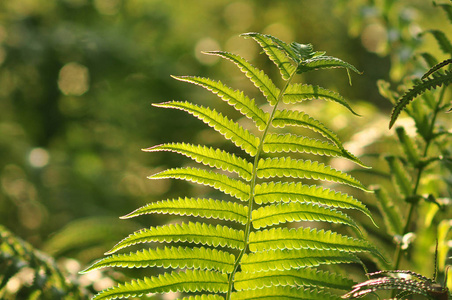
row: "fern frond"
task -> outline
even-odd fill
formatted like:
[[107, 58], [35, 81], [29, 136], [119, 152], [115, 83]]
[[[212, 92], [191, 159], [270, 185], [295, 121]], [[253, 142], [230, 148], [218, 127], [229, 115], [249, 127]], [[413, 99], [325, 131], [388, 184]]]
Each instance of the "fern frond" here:
[[297, 269], [305, 267], [315, 267], [324, 264], [355, 263], [359, 263], [360, 260], [352, 253], [334, 250], [328, 251], [316, 249], [309, 249], [279, 250], [274, 250], [244, 254], [241, 265], [243, 271], [248, 272], [278, 270], [282, 271], [284, 270]]
[[[271, 36], [258, 33], [246, 33], [241, 36], [249, 37], [253, 38], [262, 48], [270, 59], [279, 68], [281, 75], [284, 80], [288, 80], [295, 71], [297, 67], [294, 65], [294, 61], [290, 57], [287, 52], [288, 49], [290, 49], [288, 45], [281, 41]], [[286, 47], [280, 47], [283, 43]]]
[[143, 229], [131, 234], [118, 243], [109, 251], [105, 254], [112, 254], [123, 248], [140, 243], [147, 243], [155, 241], [162, 242], [187, 242], [212, 246], [218, 246], [227, 247], [235, 249], [244, 249], [244, 243], [243, 239], [244, 235], [243, 231], [230, 228], [226, 226], [219, 225], [215, 226], [209, 224], [188, 222], [189, 223], [172, 224], [155, 227], [151, 227], [148, 229]]
[[245, 290], [233, 293], [232, 296], [234, 300], [261, 300], [284, 299], [311, 300], [342, 300], [339, 296], [332, 294], [322, 290], [312, 289], [294, 288], [290, 286], [277, 286], [275, 287], [258, 289], [250, 290]]
[[273, 228], [273, 229], [254, 232], [250, 232], [249, 245], [250, 251], [255, 252], [259, 252], [278, 249], [282, 250], [286, 249], [290, 250], [295, 249], [309, 249], [333, 251], [343, 251], [348, 253], [369, 252], [378, 257], [384, 258], [368, 241], [347, 236], [341, 235], [335, 232], [306, 228], [289, 229], [287, 228]]
[[336, 208], [351, 209], [355, 209], [362, 212], [373, 220], [369, 211], [365, 205], [361, 202], [349, 195], [332, 190], [313, 185], [311, 186], [305, 185], [301, 183], [288, 182], [271, 182], [256, 185], [255, 192], [255, 202], [258, 204], [264, 204], [278, 202], [289, 202], [293, 201], [311, 203], [328, 206]]
[[[146, 214], [169, 214], [217, 219], [241, 223], [229, 226], [213, 225], [201, 221], [151, 227], [134, 232], [115, 245], [107, 254], [111, 255], [93, 264], [86, 271], [107, 267], [135, 268], [156, 267], [183, 269], [155, 277], [139, 279], [101, 292], [93, 299], [109, 299], [133, 297], [151, 293], [164, 293], [174, 291], [194, 294], [182, 295], [184, 300], [255, 299], [340, 299], [325, 290], [329, 288], [348, 289], [355, 283], [339, 275], [317, 270], [316, 266], [349, 263], [361, 263], [357, 253], [369, 253], [384, 261], [382, 255], [366, 240], [347, 236], [334, 232], [307, 228], [291, 229], [260, 229], [287, 222], [318, 221], [350, 226], [357, 236], [362, 236], [359, 225], [340, 209], [358, 210], [373, 220], [367, 207], [352, 196], [316, 185], [310, 186], [297, 182], [275, 182], [273, 177], [287, 177], [325, 181], [346, 185], [368, 191], [356, 178], [317, 161], [295, 159], [281, 155], [269, 155], [275, 158], [265, 158], [264, 153], [294, 152], [345, 158], [365, 167], [361, 161], [346, 150], [336, 134], [319, 121], [300, 111], [281, 110], [276, 106], [283, 103], [291, 104], [313, 99], [320, 99], [336, 102], [356, 114], [342, 96], [332, 91], [316, 86], [291, 83], [296, 73], [325, 68], [344, 68], [359, 73], [355, 67], [337, 58], [325, 56], [325, 52], [314, 52], [312, 44], [286, 43], [270, 35], [248, 33], [243, 36], [254, 39], [278, 68], [285, 83], [281, 91], [266, 74], [238, 55], [222, 51], [206, 52], [233, 62], [260, 91], [271, 106], [271, 113], [267, 113], [241, 91], [233, 89], [220, 81], [194, 76], [172, 76], [177, 80], [197, 85], [215, 94], [256, 125], [261, 132], [260, 138], [233, 120], [213, 109], [185, 101], [171, 101], [152, 105], [157, 107], [178, 109], [187, 112], [205, 123], [246, 153], [246, 157], [207, 146], [182, 143], [167, 143], [144, 149], [148, 152], [167, 151], [184, 155], [203, 166], [167, 169], [147, 178], [152, 179], [179, 179], [211, 187], [231, 196], [233, 201], [196, 198], [168, 199], [148, 204], [123, 217], [130, 218]], [[302, 126], [323, 136], [325, 141], [289, 134], [273, 134], [272, 127]], [[137, 244], [154, 242], [171, 245], [123, 254], [113, 253]], [[301, 289], [309, 285], [320, 289]], [[213, 293], [227, 293], [225, 297]]]
[[179, 168], [169, 169], [158, 173], [148, 177], [150, 179], [163, 179], [170, 178], [186, 180], [215, 188], [240, 200], [245, 201], [248, 199], [250, 186], [239, 180], [232, 179], [225, 175], [206, 170], [195, 168], [187, 167], [185, 168]]
[[220, 51], [214, 51], [210, 52], [206, 52], [207, 54], [216, 55], [227, 59], [236, 64], [239, 68], [253, 83], [263, 94], [271, 105], [275, 105], [277, 101], [280, 91], [271, 80], [263, 71], [256, 68], [243, 58], [237, 55], [231, 53]]
[[356, 283], [354, 281], [343, 277], [339, 274], [322, 271], [312, 268], [302, 268], [300, 269], [296, 269], [280, 271], [280, 270], [253, 272], [240, 272], [236, 274], [234, 287], [238, 290], [247, 290], [251, 287], [260, 289], [266, 287], [284, 286], [299, 287], [305, 287], [328, 286], [336, 289], [347, 290]]
[[310, 221], [320, 221], [341, 224], [351, 226], [359, 236], [361, 234], [358, 225], [347, 215], [331, 207], [326, 207], [314, 204], [297, 202], [290, 202], [288, 203], [279, 203], [275, 205], [268, 205], [253, 211], [252, 216], [253, 227], [257, 229], [287, 222]]
[[303, 160], [298, 160], [287, 157], [278, 157], [274, 158], [261, 159], [258, 164], [257, 174], [258, 178], [284, 177], [303, 178], [335, 182], [349, 185], [365, 191], [369, 191], [359, 181], [348, 174], [337, 170], [317, 161]]
[[133, 253], [125, 254], [115, 254], [98, 261], [81, 273], [85, 273], [95, 269], [110, 267], [141, 268], [154, 266], [166, 268], [175, 268], [202, 269], [215, 270], [224, 273], [232, 273], [235, 259], [234, 255], [220, 250], [206, 248], [170, 247], [171, 248], [164, 247], [163, 249], [159, 248], [153, 249], [145, 249]]
[[331, 101], [336, 102], [347, 108], [351, 112], [355, 115], [359, 116], [350, 106], [345, 99], [339, 94], [333, 91], [317, 86], [310, 85], [306, 84], [290, 84], [284, 93], [283, 102], [287, 104], [292, 104], [300, 102], [306, 100], [319, 99]]
[[299, 111], [285, 110], [279, 110], [275, 112], [275, 116], [272, 121], [272, 125], [276, 127], [295, 126], [299, 126], [303, 127], [308, 128], [320, 134], [331, 141], [342, 151], [343, 155], [354, 161], [359, 161], [361, 166], [363, 164], [360, 160], [346, 150], [336, 134], [326, 127], [319, 121], [311, 117], [307, 114], [303, 112]]
[[444, 74], [435, 73], [436, 76], [429, 78], [421, 80], [418, 82], [399, 99], [393, 109], [391, 115], [391, 119], [389, 124], [389, 128], [393, 128], [392, 127], [403, 109], [413, 100], [421, 94], [428, 90], [452, 83], [452, 72], [446, 70]]
[[104, 290], [96, 295], [92, 300], [104, 300], [133, 297], [139, 297], [145, 294], [154, 293], [161, 293], [181, 291], [188, 292], [206, 291], [213, 292], [227, 292], [227, 275], [213, 271], [201, 270], [185, 270], [187, 271], [174, 272], [162, 274], [157, 277], [145, 277], [142, 279], [135, 280]]
[[193, 76], [171, 76], [178, 80], [187, 82], [195, 84], [201, 86], [206, 89], [217, 95], [244, 115], [255, 122], [257, 127], [262, 130], [266, 127], [269, 117], [268, 113], [266, 113], [255, 104], [254, 100], [249, 99], [243, 92], [238, 90], [234, 90], [226, 85], [219, 81], [214, 81], [208, 78], [199, 77]]
[[178, 153], [186, 156], [200, 163], [226, 171], [237, 173], [240, 177], [247, 181], [251, 180], [252, 164], [244, 159], [240, 158], [235, 155], [219, 149], [215, 149], [201, 145], [197, 145], [182, 143], [169, 143], [155, 146], [148, 148], [142, 150], [146, 152], [169, 151]]
[[188, 112], [219, 132], [227, 139], [232, 141], [237, 146], [252, 156], [256, 154], [259, 139], [247, 130], [245, 129], [237, 123], [231, 120], [214, 110], [188, 102], [171, 101], [152, 105], [158, 107], [179, 109]]
[[248, 207], [238, 203], [211, 199], [190, 198], [184, 197], [186, 198], [171, 199], [150, 203], [137, 209], [134, 211], [120, 218], [122, 219], [126, 219], [146, 214], [151, 214], [155, 213], [164, 214], [171, 214], [193, 216], [198, 217], [219, 219], [223, 220], [234, 221], [242, 224], [246, 224]]

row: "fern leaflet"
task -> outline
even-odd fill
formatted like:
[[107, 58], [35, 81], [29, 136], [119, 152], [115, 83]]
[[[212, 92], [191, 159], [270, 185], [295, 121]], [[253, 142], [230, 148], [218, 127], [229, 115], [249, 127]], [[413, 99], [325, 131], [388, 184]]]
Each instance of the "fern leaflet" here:
[[351, 218], [342, 212], [331, 207], [326, 207], [315, 204], [296, 202], [291, 202], [287, 203], [278, 203], [274, 205], [268, 205], [253, 211], [252, 216], [253, 227], [257, 229], [288, 222], [309, 221], [320, 221], [341, 224], [351, 226], [359, 236], [361, 233], [359, 227]]
[[173, 101], [165, 103], [155, 104], [153, 106], [160, 107], [175, 108], [186, 111], [195, 116], [222, 134], [227, 139], [231, 140], [236, 145], [252, 156], [256, 155], [258, 140], [258, 138], [235, 122], [232, 121], [213, 110], [187, 102], [182, 102]]
[[133, 268], [142, 268], [152, 266], [157, 266], [167, 268], [189, 268], [204, 269], [221, 271], [224, 270], [228, 273], [231, 273], [235, 257], [230, 253], [214, 249], [202, 248], [174, 247], [168, 248], [166, 247], [162, 249], [146, 249], [128, 254], [114, 254], [95, 263], [90, 267], [82, 272], [85, 273], [95, 269], [115, 266]]
[[125, 219], [142, 215], [155, 213], [193, 216], [198, 217], [219, 219], [233, 221], [243, 224], [246, 224], [247, 216], [247, 209], [244, 205], [232, 202], [211, 199], [189, 198], [180, 198], [176, 199], [171, 199], [150, 203], [120, 218]]
[[452, 72], [448, 71], [445, 71], [444, 74], [435, 73], [436, 76], [429, 78], [424, 79], [417, 83], [401, 97], [399, 99], [393, 109], [389, 126], [391, 129], [403, 109], [413, 100], [421, 94], [431, 89], [439, 87], [443, 85], [447, 85], [452, 83]]
[[275, 286], [298, 286], [303, 287], [327, 285], [339, 289], [347, 290], [350, 286], [354, 284], [352, 280], [345, 278], [338, 274], [318, 270], [314, 268], [305, 268], [296, 270], [282, 271], [276, 270], [272, 271], [252, 272], [243, 272], [237, 273], [236, 282], [236, 287], [238, 291], [248, 289], [248, 286], [255, 286], [260, 289], [261, 288]]
[[142, 229], [128, 236], [113, 247], [107, 254], [112, 254], [123, 248], [140, 243], [146, 243], [154, 241], [165, 242], [189, 242], [199, 244], [205, 244], [211, 246], [219, 246], [240, 249], [244, 249], [243, 236], [243, 231], [237, 230], [224, 226], [217, 225], [217, 226], [210, 225], [203, 223], [194, 223], [190, 222], [188, 223], [164, 225], [157, 227], [152, 227], [148, 229]]
[[227, 278], [226, 274], [211, 271], [195, 270], [188, 270], [184, 272], [178, 272], [166, 273], [157, 277], [145, 277], [139, 280], [134, 280], [103, 291], [96, 295], [92, 300], [103, 300], [133, 297], [139, 297], [145, 294], [154, 293], [160, 293], [180, 291], [192, 292], [201, 291], [205, 291], [216, 292], [225, 291], [227, 287]]
[[268, 114], [266, 113], [255, 104], [254, 100], [249, 99], [243, 92], [236, 90], [226, 86], [219, 81], [215, 82], [208, 78], [195, 77], [191, 76], [173, 76], [173, 78], [183, 81], [192, 83], [203, 87], [218, 95], [222, 99], [235, 108], [244, 115], [255, 122], [257, 127], [261, 130], [263, 130], [267, 124], [268, 120]]
[[351, 112], [356, 115], [359, 116], [350, 106], [342, 96], [335, 92], [317, 86], [302, 84], [296, 84], [292, 85], [289, 85], [285, 93], [283, 99], [284, 103], [291, 104], [299, 102], [306, 100], [318, 99], [322, 99], [336, 102], [347, 108]]
[[197, 162], [226, 171], [237, 173], [241, 178], [247, 181], [251, 180], [252, 164], [248, 162], [244, 159], [240, 158], [233, 154], [217, 149], [200, 145], [195, 145], [183, 143], [172, 143], [168, 144], [159, 145], [142, 150], [147, 152], [168, 151], [175, 152], [191, 158]]

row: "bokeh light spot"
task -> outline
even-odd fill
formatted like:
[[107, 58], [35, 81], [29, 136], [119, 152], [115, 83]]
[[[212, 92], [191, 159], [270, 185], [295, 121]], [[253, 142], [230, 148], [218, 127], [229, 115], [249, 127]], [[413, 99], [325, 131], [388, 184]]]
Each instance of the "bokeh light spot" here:
[[94, 0], [94, 5], [97, 10], [100, 14], [107, 15], [113, 15], [117, 13], [118, 13], [120, 6], [120, 0]]
[[250, 27], [251, 27], [254, 22], [254, 16], [253, 9], [249, 3], [238, 1], [239, 2], [234, 2], [230, 4], [225, 8], [224, 13], [224, 18], [230, 29], [234, 31], [244, 32]]
[[[225, 42], [225, 50], [232, 53], [236, 54], [250, 61], [254, 59], [257, 53], [259, 53], [260, 49], [254, 41], [250, 39], [245, 39], [241, 36], [237, 35], [233, 35]], [[234, 65], [233, 67], [235, 70], [236, 68]]]
[[201, 52], [209, 51], [213, 51], [220, 50], [220, 46], [217, 41], [211, 38], [204, 38], [200, 40], [196, 43], [195, 50], [195, 56], [198, 61], [203, 64], [208, 65], [212, 65], [216, 63], [219, 59], [219, 57], [211, 55], [207, 55]]
[[79, 96], [85, 94], [89, 89], [89, 72], [88, 68], [80, 64], [75, 62], [71, 62], [63, 66], [59, 73], [58, 86], [61, 91], [64, 95], [70, 95]]
[[381, 24], [377, 23], [373, 23], [368, 25], [364, 28], [361, 36], [361, 40], [362, 44], [368, 51], [376, 53], [383, 54], [385, 50], [388, 38], [386, 30]]
[[48, 153], [45, 149], [41, 148], [34, 148], [34, 149], [30, 151], [28, 158], [30, 165], [37, 168], [41, 168], [47, 165], [50, 157]]
[[270, 25], [265, 28], [264, 31], [265, 34], [269, 34], [274, 36], [281, 40], [286, 42], [287, 43], [291, 43], [295, 38], [294, 30], [285, 24], [277, 22]]

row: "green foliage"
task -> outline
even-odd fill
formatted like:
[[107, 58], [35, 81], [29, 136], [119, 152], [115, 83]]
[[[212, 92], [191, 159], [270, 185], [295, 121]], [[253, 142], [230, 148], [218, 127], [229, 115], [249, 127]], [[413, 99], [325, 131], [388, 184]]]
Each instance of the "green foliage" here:
[[88, 299], [88, 294], [79, 287], [76, 282], [69, 281], [68, 274], [62, 271], [57, 265], [54, 259], [36, 249], [26, 242], [17, 237], [11, 232], [4, 227], [0, 226], [0, 297], [4, 299], [33, 299]]
[[[452, 82], [452, 72], [446, 71], [442, 74], [435, 73], [439, 68], [449, 64], [451, 60], [446, 60], [431, 68], [423, 77], [421, 81], [417, 83], [399, 99], [392, 113], [391, 120], [389, 127], [391, 128], [394, 124], [401, 111], [415, 98], [429, 90], [440, 87], [444, 85], [446, 86]], [[432, 78], [427, 78], [432, 74]]]
[[[450, 117], [449, 88], [452, 82], [450, 63], [452, 59], [438, 59], [436, 54], [423, 52], [419, 56], [428, 66], [428, 71], [419, 79], [406, 80], [402, 83], [394, 84], [394, 89], [389, 88], [391, 84], [387, 82], [380, 82], [380, 93], [394, 104], [389, 124], [390, 129], [397, 121], [401, 123], [396, 129], [397, 140], [393, 142], [398, 146], [399, 152], [380, 153], [375, 156], [385, 159], [388, 167], [385, 172], [392, 184], [382, 184], [375, 188], [378, 204], [386, 229], [385, 233], [395, 242], [394, 263], [390, 268], [394, 271], [383, 270], [369, 274], [370, 279], [356, 285], [342, 298], [357, 299], [372, 293], [381, 299], [412, 299], [413, 295], [420, 295], [428, 299], [450, 299], [447, 278], [447, 266], [451, 261], [445, 255], [451, 251], [451, 238], [449, 229], [444, 229], [451, 223], [450, 212], [452, 196], [450, 187], [452, 143], [450, 131]], [[433, 35], [439, 47], [448, 58], [452, 55], [451, 43], [443, 30], [427, 30], [422, 35], [429, 33]], [[434, 277], [430, 279], [413, 271], [417, 268], [431, 271], [432, 268], [425, 268], [425, 254], [437, 243], [434, 263], [427, 264], [434, 267]], [[452, 8], [451, 4], [441, 4], [449, 19]], [[401, 120], [404, 110], [408, 116]], [[407, 78], [410, 70], [406, 68]], [[385, 291], [391, 291], [391, 296]]]
[[[291, 83], [296, 75], [319, 69], [342, 68], [359, 73], [355, 67], [339, 59], [314, 51], [312, 45], [293, 43], [289, 45], [270, 35], [250, 33], [242, 35], [254, 39], [279, 69], [285, 86], [278, 88], [266, 74], [238, 55], [221, 51], [207, 52], [233, 62], [261, 92], [270, 107], [269, 112], [241, 92], [209, 78], [186, 76], [173, 76], [178, 80], [201, 86], [216, 95], [234, 108], [255, 126], [245, 126], [213, 109], [185, 101], [172, 101], [153, 105], [157, 107], [183, 110], [201, 120], [234, 144], [237, 148], [235, 153], [207, 146], [184, 143], [167, 143], [143, 150], [149, 152], [173, 152], [192, 158], [196, 166], [166, 169], [147, 178], [152, 179], [180, 179], [215, 189], [214, 198], [187, 198], [169, 199], [150, 203], [123, 217], [129, 218], [147, 214], [171, 214], [197, 217], [196, 222], [184, 222], [146, 228], [131, 234], [106, 253], [111, 255], [95, 263], [85, 271], [107, 267], [145, 268], [154, 266], [175, 269], [162, 275], [142, 278], [104, 290], [93, 299], [113, 299], [153, 293], [179, 292], [195, 299], [213, 299], [213, 292], [222, 295], [217, 299], [275, 299], [287, 297], [301, 299], [338, 299], [337, 290], [348, 290], [354, 282], [336, 270], [324, 271], [334, 264], [362, 263], [357, 255], [367, 253], [382, 266], [388, 264], [378, 249], [363, 237], [361, 228], [356, 221], [342, 210], [357, 210], [372, 219], [370, 212], [363, 203], [346, 193], [323, 187], [318, 183], [329, 182], [335, 186], [346, 186], [369, 192], [367, 188], [352, 176], [317, 161], [292, 158], [285, 152], [304, 153], [345, 158], [364, 167], [362, 162], [347, 151], [335, 133], [320, 122], [301, 110], [301, 106], [281, 108], [283, 103], [293, 105], [316, 99], [334, 101], [355, 114], [343, 97], [332, 91], [312, 85]], [[283, 129], [288, 130], [287, 126], [303, 127], [324, 137], [324, 141], [290, 133], [278, 133]], [[115, 253], [133, 245], [156, 242], [157, 247], [126, 254]], [[351, 235], [320, 229], [324, 223], [346, 225]], [[299, 228], [268, 228], [282, 223]], [[223, 220], [224, 225], [208, 223], [211, 218]], [[317, 183], [311, 185], [303, 184], [304, 179]], [[169, 243], [170, 247], [158, 248], [161, 243]], [[187, 247], [175, 246], [179, 243], [189, 243]], [[317, 221], [307, 228], [306, 222]]]
[[[445, 287], [452, 288], [452, 275], [446, 271], [451, 258], [451, 222], [452, 150], [450, 127], [451, 30], [452, 6], [446, 1], [402, 0], [369, 1], [357, 0], [317, 0], [313, 6], [307, 1], [215, 1], [201, 0], [191, 6], [175, 1], [36, 0], [32, 1], [0, 0], [0, 223], [15, 233], [2, 228], [0, 278], [2, 299], [85, 298], [119, 282], [140, 278], [121, 285], [125, 291], [172, 280], [180, 291], [170, 295], [145, 295], [147, 299], [223, 300], [226, 293], [201, 291], [186, 293], [207, 285], [214, 272], [233, 277], [231, 296], [238, 299], [269, 298], [334, 299], [352, 288], [363, 297], [397, 298], [428, 297], [445, 298]], [[336, 60], [306, 44], [287, 44], [270, 35], [248, 34], [253, 41], [240, 41], [236, 33], [253, 29], [289, 40], [308, 41], [352, 63]], [[117, 245], [123, 247], [93, 266], [90, 273], [76, 276], [81, 266], [93, 261], [121, 238], [143, 227]], [[354, 71], [353, 64], [365, 73], [354, 80], [353, 89], [343, 90], [348, 78], [338, 75], [342, 70], [309, 72], [320, 68], [339, 67]], [[148, 109], [150, 99], [196, 99], [196, 104], [174, 101], [164, 104], [184, 111]], [[372, 263], [363, 252], [375, 252], [375, 244], [395, 260], [389, 266], [377, 255]], [[393, 105], [392, 121], [375, 83], [380, 78], [380, 91]], [[232, 64], [224, 60], [233, 61], [254, 83], [248, 87]], [[273, 256], [281, 257], [288, 266], [260, 262]], [[372, 275], [368, 281], [355, 263], [360, 259]], [[244, 263], [264, 271], [246, 273], [241, 267]], [[188, 231], [212, 233], [212, 238], [196, 235], [185, 237]], [[138, 153], [141, 147], [174, 140], [145, 150], [154, 154]], [[211, 103], [207, 89], [225, 102]], [[239, 53], [260, 66], [262, 71], [250, 65], [243, 57], [228, 52]], [[200, 119], [225, 135], [204, 129]], [[435, 239], [438, 243], [437, 264], [433, 260]], [[168, 72], [179, 74], [200, 74], [204, 76], [168, 76]], [[348, 251], [349, 256], [331, 257], [338, 251]], [[302, 83], [296, 83], [291, 74], [299, 72]], [[412, 270], [400, 272], [377, 272], [384, 269]], [[249, 250], [264, 249], [265, 255], [256, 255]], [[324, 86], [347, 93], [345, 98]], [[346, 117], [347, 110], [363, 118]], [[201, 55], [201, 50], [224, 49]], [[180, 80], [203, 88], [187, 87]], [[117, 217], [139, 207], [135, 210], [118, 221]], [[254, 192], [253, 208], [247, 201]], [[393, 293], [383, 291], [392, 287], [400, 290]], [[355, 99], [351, 108], [345, 99]], [[386, 129], [391, 121], [394, 134]], [[275, 69], [265, 57], [278, 64]], [[375, 194], [364, 191], [370, 185]], [[208, 79], [214, 75], [223, 81]]]

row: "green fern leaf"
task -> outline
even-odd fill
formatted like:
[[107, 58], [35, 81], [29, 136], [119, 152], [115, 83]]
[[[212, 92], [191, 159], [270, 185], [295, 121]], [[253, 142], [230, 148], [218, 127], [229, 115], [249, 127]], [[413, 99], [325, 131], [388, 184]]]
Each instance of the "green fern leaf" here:
[[221, 174], [206, 170], [188, 167], [185, 168], [179, 168], [169, 169], [158, 173], [148, 177], [150, 179], [161, 179], [172, 178], [185, 180], [212, 187], [243, 201], [248, 200], [250, 186], [241, 181], [229, 178], [227, 175]]
[[348, 253], [359, 252], [369, 252], [376, 256], [384, 260], [383, 256], [367, 241], [346, 236], [341, 235], [335, 232], [322, 230], [318, 231], [316, 229], [306, 228], [291, 229], [285, 228], [273, 228], [273, 229], [254, 232], [250, 232], [249, 243], [250, 252], [258, 252], [271, 250], [296, 249], [311, 249], [332, 251], [343, 251]]
[[438, 71], [442, 68], [447, 65], [452, 64], [452, 59], [447, 59], [441, 62], [436, 64], [432, 67], [423, 75], [421, 79], [424, 79], [428, 77]]
[[200, 145], [196, 145], [183, 143], [168, 143], [144, 149], [142, 150], [147, 152], [166, 151], [176, 152], [191, 158], [197, 162], [226, 171], [237, 173], [242, 179], [249, 181], [251, 180], [252, 164], [244, 159], [240, 158], [235, 155], [219, 149], [213, 149], [213, 148]]
[[268, 134], [265, 139], [263, 150], [266, 153], [297, 152], [304, 153], [310, 153], [318, 155], [323, 155], [337, 157], [342, 157], [350, 160], [358, 164], [363, 167], [368, 168], [360, 160], [353, 156], [343, 149], [338, 148], [337, 146], [328, 142], [306, 137], [300, 136], [293, 134]]
[[429, 33], [433, 35], [442, 51], [446, 54], [452, 55], [452, 45], [445, 33], [440, 30], [428, 30], [424, 32], [427, 33]]
[[375, 190], [375, 194], [378, 200], [377, 203], [383, 216], [384, 221], [389, 233], [396, 235], [403, 235], [403, 225], [404, 221], [402, 215], [398, 210], [398, 209], [391, 200], [388, 195], [386, 191], [383, 187], [378, 187], [373, 190]]
[[265, 141], [263, 145], [263, 151], [266, 153], [296, 152], [303, 153], [310, 153], [318, 155], [335, 156], [342, 156], [342, 152], [339, 148], [332, 144], [324, 141], [319, 140], [293, 134], [273, 134], [271, 133], [266, 136]]
[[287, 44], [285, 48], [281, 47], [282, 41], [275, 42], [277, 39], [271, 36], [257, 33], [248, 33], [241, 36], [249, 37], [253, 38], [262, 48], [270, 59], [279, 68], [281, 75], [284, 80], [288, 80], [295, 71], [296, 67], [293, 60], [287, 54], [286, 50], [289, 49]]
[[345, 173], [332, 168], [316, 161], [313, 162], [309, 160], [296, 160], [289, 157], [279, 157], [273, 158], [261, 159], [258, 164], [257, 175], [260, 178], [283, 177], [303, 178], [335, 182], [349, 185], [365, 191], [369, 191], [356, 179]]
[[185, 297], [180, 299], [181, 300], [224, 300], [224, 297], [220, 296], [221, 295], [207, 294], [201, 294], [203, 295], [198, 295]]
[[224, 300], [224, 297], [220, 296], [221, 295], [207, 294], [201, 294], [203, 295], [199, 295], [184, 297], [179, 300]]
[[436, 73], [434, 77], [425, 79], [418, 82], [399, 99], [393, 109], [391, 115], [391, 119], [389, 124], [389, 128], [393, 128], [392, 127], [403, 109], [413, 100], [421, 94], [428, 90], [452, 83], [452, 72], [446, 71], [444, 74]]
[[256, 272], [240, 272], [236, 274], [234, 287], [239, 291], [248, 289], [251, 287], [260, 289], [266, 287], [284, 286], [301, 287], [328, 286], [332, 288], [344, 290], [349, 290], [355, 283], [354, 281], [343, 277], [339, 274], [320, 271], [314, 268], [303, 268], [301, 269], [297, 269], [278, 271], [280, 270]]
[[215, 51], [211, 52], [207, 52], [207, 54], [216, 55], [227, 59], [231, 61], [237, 65], [240, 69], [253, 83], [263, 94], [271, 105], [275, 105], [277, 101], [280, 91], [274, 84], [271, 80], [263, 71], [258, 69], [253, 66], [247, 61], [241, 57], [237, 55], [231, 53], [220, 51]]
[[288, 203], [279, 203], [275, 205], [269, 205], [253, 211], [252, 216], [253, 227], [257, 229], [287, 222], [310, 221], [320, 221], [341, 224], [351, 226], [359, 236], [361, 234], [358, 225], [347, 215], [331, 207], [326, 207], [314, 204], [297, 202], [290, 202]]
[[175, 268], [202, 269], [215, 270], [224, 273], [232, 273], [235, 258], [232, 254], [214, 249], [203, 248], [173, 247], [169, 248], [165, 247], [162, 249], [145, 249], [134, 253], [124, 254], [115, 254], [98, 261], [81, 273], [85, 273], [95, 269], [111, 267], [143, 268], [153, 266], [168, 268]]
[[360, 260], [354, 254], [341, 251], [328, 251], [316, 249], [308, 249], [282, 250], [278, 249], [269, 251], [244, 254], [241, 265], [243, 271], [248, 272], [263, 271], [278, 270], [282, 271], [284, 270], [297, 269], [307, 267], [315, 267], [324, 264], [355, 263], [359, 263]]
[[361, 202], [349, 195], [332, 190], [323, 188], [319, 186], [310, 186], [292, 182], [289, 183], [285, 182], [270, 182], [256, 185], [255, 192], [255, 202], [258, 204], [264, 204], [278, 202], [285, 202], [285, 203], [293, 201], [319, 204], [336, 208], [351, 209], [355, 209], [362, 212], [373, 220], [369, 211], [365, 205]]
[[319, 133], [326, 138], [333, 142], [342, 152], [344, 156], [354, 161], [359, 161], [361, 166], [363, 164], [360, 160], [353, 155], [348, 152], [343, 146], [336, 134], [326, 127], [319, 121], [311, 117], [307, 114], [301, 111], [283, 110], [282, 111], [278, 110], [275, 114], [275, 116], [272, 121], [272, 125], [276, 127], [295, 126], [299, 126], [307, 128]]
[[225, 85], [219, 81], [214, 81], [208, 78], [197, 77], [193, 76], [171, 76], [178, 80], [192, 83], [201, 86], [217, 95], [244, 115], [255, 122], [257, 127], [262, 130], [266, 127], [269, 117], [268, 113], [266, 113], [255, 104], [254, 100], [249, 99], [242, 91], [235, 90]]
[[191, 198], [185, 198], [171, 199], [151, 203], [139, 208], [132, 212], [120, 218], [126, 219], [146, 214], [160, 213], [161, 214], [171, 214], [193, 216], [198, 217], [219, 219], [238, 222], [242, 224], [246, 224], [248, 208], [244, 205], [233, 202], [209, 199]]
[[414, 142], [408, 135], [403, 127], [397, 127], [396, 130], [397, 135], [404, 152], [407, 157], [409, 161], [413, 166], [417, 166], [417, 165], [420, 160], [420, 156], [419, 151]]
[[140, 243], [146, 243], [155, 241], [162, 242], [187, 242], [212, 246], [219, 246], [237, 249], [243, 249], [244, 245], [243, 238], [245, 233], [241, 230], [237, 230], [224, 226], [219, 225], [215, 226], [209, 224], [195, 222], [197, 223], [187, 222], [189, 223], [176, 224], [172, 224], [155, 227], [151, 227], [148, 229], [143, 229], [131, 234], [117, 244], [109, 251], [105, 254], [112, 254], [121, 249]]
[[226, 292], [228, 284], [227, 281], [228, 279], [226, 274], [220, 273], [214, 271], [196, 270], [186, 270], [186, 271], [166, 273], [157, 277], [144, 277], [143, 279], [133, 280], [124, 284], [119, 284], [118, 286], [104, 290], [96, 295], [92, 300], [104, 300], [133, 297], [139, 297], [145, 294], [152, 293], [161, 293], [181, 291], [190, 292], [202, 291], [217, 292]]
[[284, 93], [283, 102], [287, 104], [292, 104], [300, 102], [305, 100], [320, 99], [337, 102], [346, 108], [355, 115], [359, 116], [350, 106], [347, 102], [342, 96], [337, 93], [327, 89], [322, 88], [322, 87], [304, 84], [290, 84]]
[[435, 65], [438, 64], [438, 60], [432, 54], [425, 52], [421, 52], [420, 55], [428, 66], [430, 66], [430, 67]]
[[342, 300], [339, 296], [331, 294], [322, 290], [312, 289], [294, 288], [290, 286], [277, 286], [275, 287], [258, 289], [250, 290], [245, 290], [233, 293], [231, 298], [234, 300], [266, 300], [281, 299], [314, 300]]
[[299, 126], [303, 127], [308, 128], [320, 134], [331, 141], [335, 144], [341, 149], [343, 149], [343, 146], [336, 134], [326, 127], [319, 121], [311, 117], [307, 114], [301, 111], [287, 110], [276, 110], [274, 118], [272, 121], [272, 126], [282, 128], [286, 126]]
[[452, 5], [443, 3], [437, 3], [434, 1], [433, 0], [433, 5], [439, 7], [441, 7], [444, 11], [445, 12], [450, 23], [452, 24]]
[[393, 156], [384, 157], [388, 163], [391, 173], [392, 177], [395, 182], [397, 187], [398, 187], [400, 192], [404, 197], [408, 197], [413, 195], [413, 189], [411, 176], [409, 174], [402, 164], [402, 162], [397, 158]]
[[347, 70], [351, 70], [356, 73], [361, 74], [361, 72], [357, 70], [354, 66], [338, 58], [333, 57], [329, 56], [322, 55], [320, 56], [316, 56], [312, 58], [306, 60], [298, 66], [297, 73], [302, 73], [314, 70], [332, 68], [346, 68]]
[[152, 104], [157, 107], [170, 108], [179, 109], [188, 112], [210, 126], [220, 133], [227, 139], [232, 141], [236, 145], [252, 156], [256, 154], [259, 139], [247, 130], [242, 127], [237, 123], [225, 117], [220, 113], [205, 107], [196, 105], [188, 102], [171, 101], [166, 103]]

